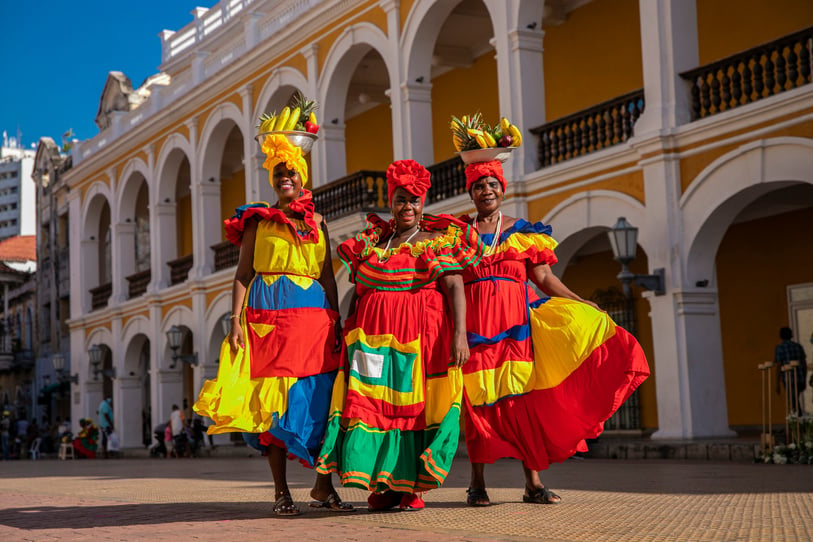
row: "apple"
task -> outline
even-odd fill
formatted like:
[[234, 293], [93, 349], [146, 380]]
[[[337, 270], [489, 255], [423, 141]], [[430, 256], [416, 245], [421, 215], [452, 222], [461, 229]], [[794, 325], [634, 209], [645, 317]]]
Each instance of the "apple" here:
[[499, 140], [498, 142], [499, 146], [504, 147], [510, 147], [514, 141], [514, 138], [510, 135], [503, 135]]
[[305, 130], [310, 133], [315, 134], [317, 133], [319, 129], [318, 125], [309, 121], [305, 121]]

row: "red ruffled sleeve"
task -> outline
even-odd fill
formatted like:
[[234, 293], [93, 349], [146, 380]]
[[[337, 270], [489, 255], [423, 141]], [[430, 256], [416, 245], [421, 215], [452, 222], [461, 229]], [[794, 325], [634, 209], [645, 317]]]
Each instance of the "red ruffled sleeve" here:
[[239, 207], [235, 211], [235, 215], [223, 221], [227, 239], [235, 245], [240, 246], [247, 219], [269, 220], [288, 225], [294, 234], [306, 241], [318, 243], [318, 234], [317, 227], [314, 217], [315, 212], [311, 192], [303, 189], [301, 196], [289, 204], [289, 208], [295, 212], [303, 215], [305, 224], [310, 228], [308, 232], [300, 232], [284, 213], [266, 202], [252, 202]]

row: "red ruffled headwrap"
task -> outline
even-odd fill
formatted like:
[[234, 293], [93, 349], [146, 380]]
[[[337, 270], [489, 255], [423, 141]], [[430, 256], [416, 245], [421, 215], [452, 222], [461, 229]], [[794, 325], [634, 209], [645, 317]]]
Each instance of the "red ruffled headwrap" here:
[[491, 160], [493, 161], [472, 163], [467, 166], [465, 170], [466, 182], [466, 192], [470, 191], [471, 185], [475, 182], [484, 177], [492, 177], [496, 179], [501, 183], [503, 191], [506, 191], [507, 185], [503, 174], [502, 163], [497, 160]]
[[388, 168], [386, 172], [388, 187], [388, 200], [391, 204], [395, 189], [399, 187], [403, 188], [412, 195], [420, 197], [423, 201], [430, 186], [431, 186], [430, 173], [427, 169], [417, 162], [413, 160], [399, 160], [392, 163]]

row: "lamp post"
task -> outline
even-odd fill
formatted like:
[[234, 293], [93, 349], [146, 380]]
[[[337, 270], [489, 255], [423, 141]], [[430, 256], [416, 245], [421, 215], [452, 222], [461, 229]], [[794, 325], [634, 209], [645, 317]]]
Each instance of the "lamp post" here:
[[652, 275], [640, 275], [632, 273], [627, 266], [635, 259], [637, 250], [638, 228], [628, 223], [624, 217], [620, 217], [617, 222], [608, 233], [615, 260], [622, 264], [622, 271], [616, 276], [622, 283], [624, 293], [627, 298], [631, 297], [631, 289], [630, 284], [634, 283], [644, 289], [653, 291], [655, 295], [665, 295], [665, 272], [664, 268], [655, 269]]
[[173, 325], [167, 332], [167, 337], [170, 349], [172, 350], [172, 363], [169, 368], [171, 369], [175, 369], [177, 360], [196, 366], [198, 365], [198, 357], [196, 352], [190, 355], [184, 355], [178, 354], [184, 334], [184, 332], [180, 327]]
[[112, 378], [116, 378], [115, 369], [104, 369], [100, 368], [104, 357], [104, 350], [98, 345], [93, 344], [88, 350], [88, 354], [90, 362], [93, 367], [94, 376], [94, 380], [98, 380], [98, 375], [108, 376]]
[[61, 352], [57, 352], [52, 355], [52, 363], [55, 370], [57, 374], [57, 377], [60, 382], [71, 382], [78, 385], [79, 379], [78, 374], [70, 375], [64, 375], [64, 369], [65, 361], [64, 357]]

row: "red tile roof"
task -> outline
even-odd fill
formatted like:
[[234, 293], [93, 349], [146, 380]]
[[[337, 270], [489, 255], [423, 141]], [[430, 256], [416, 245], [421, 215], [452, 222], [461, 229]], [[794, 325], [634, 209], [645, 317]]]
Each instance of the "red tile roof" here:
[[36, 261], [36, 238], [33, 234], [26, 236], [15, 236], [0, 242], [0, 261], [15, 262]]

